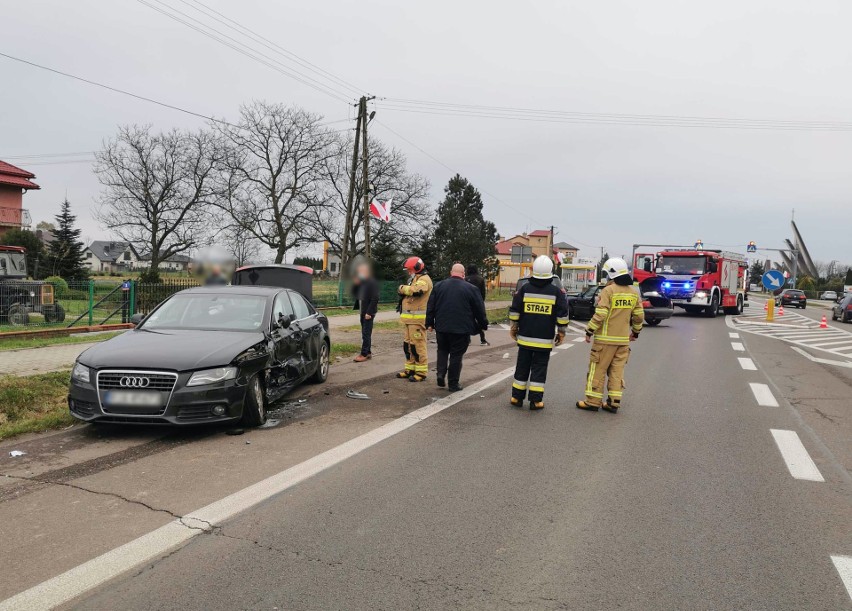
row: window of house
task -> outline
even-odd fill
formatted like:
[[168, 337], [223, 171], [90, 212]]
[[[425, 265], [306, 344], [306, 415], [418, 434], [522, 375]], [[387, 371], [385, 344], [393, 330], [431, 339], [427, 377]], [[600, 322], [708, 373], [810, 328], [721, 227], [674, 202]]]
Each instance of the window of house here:
[[91, 251], [87, 251], [86, 253], [86, 257], [87, 259], [91, 259], [92, 258], [92, 254]]
[[125, 251], [123, 255], [123, 259], [126, 261], [130, 261], [131, 259], [131, 254], [129, 250], [127, 251]]
[[337, 271], [337, 263], [335, 262], [330, 262], [329, 266], [330, 268], [330, 272], [334, 273], [335, 272]]

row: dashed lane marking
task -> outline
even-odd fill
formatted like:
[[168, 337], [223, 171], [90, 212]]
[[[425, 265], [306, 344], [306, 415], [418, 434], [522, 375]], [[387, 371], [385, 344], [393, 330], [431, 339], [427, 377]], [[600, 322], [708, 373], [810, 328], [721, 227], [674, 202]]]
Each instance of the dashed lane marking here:
[[583, 335], [582, 337], [578, 337], [573, 340], [575, 342], [583, 342], [585, 341], [585, 337]]
[[849, 595], [852, 599], [852, 557], [848, 556], [841, 556], [831, 556], [831, 559], [842, 580]]
[[750, 383], [749, 385], [758, 404], [762, 406], [774, 407], [778, 407], [779, 405], [768, 385], [760, 383]]
[[787, 430], [769, 429], [792, 477], [798, 479], [819, 482], [825, 482], [823, 477], [802, 443], [796, 431]]
[[731, 342], [731, 345], [734, 351], [745, 351], [744, 345], [740, 342]]
[[564, 343], [556, 347], [556, 349], [561, 350], [566, 350], [570, 348], [575, 344], [572, 343]]
[[180, 546], [199, 534], [211, 532], [226, 520], [269, 499], [450, 407], [507, 379], [514, 373], [514, 367], [497, 373], [450, 396], [436, 401], [259, 482], [210, 504], [42, 583], [0, 602], [0, 611], [21, 611], [50, 609], [58, 606], [145, 562], [149, 562]]
[[755, 364], [751, 358], [738, 358], [738, 362], [743, 370], [754, 371], [758, 370]]
[[739, 339], [740, 337], [739, 333], [732, 332], [730, 333], [729, 334], [729, 338], [734, 339]]

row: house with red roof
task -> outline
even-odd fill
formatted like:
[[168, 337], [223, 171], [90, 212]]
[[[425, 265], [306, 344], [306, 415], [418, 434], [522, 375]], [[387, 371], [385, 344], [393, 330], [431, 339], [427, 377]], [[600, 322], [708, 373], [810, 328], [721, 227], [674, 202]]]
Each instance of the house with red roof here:
[[0, 236], [12, 229], [29, 227], [31, 223], [29, 211], [23, 208], [23, 194], [30, 190], [40, 189], [39, 185], [31, 181], [36, 176], [27, 171], [0, 160]]
[[570, 261], [577, 256], [577, 248], [565, 242], [554, 243], [550, 229], [542, 229], [526, 233], [518, 234], [512, 237], [498, 241], [495, 247], [495, 253], [500, 265], [498, 280], [499, 285], [503, 287], [514, 287], [518, 279], [529, 275], [532, 263], [537, 256], [544, 255], [553, 256], [555, 250], [563, 254], [563, 261]]

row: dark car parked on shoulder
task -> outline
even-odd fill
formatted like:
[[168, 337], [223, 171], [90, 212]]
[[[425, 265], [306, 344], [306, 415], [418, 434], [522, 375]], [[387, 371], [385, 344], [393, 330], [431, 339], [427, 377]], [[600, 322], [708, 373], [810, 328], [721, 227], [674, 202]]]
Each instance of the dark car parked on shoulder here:
[[783, 306], [790, 306], [805, 309], [807, 304], [807, 298], [805, 294], [802, 290], [794, 289], [785, 289], [779, 297], [779, 303]]
[[[674, 309], [671, 299], [659, 291], [658, 280], [652, 278], [647, 280], [638, 287], [643, 306], [646, 323], [651, 326], [657, 326], [661, 321], [673, 317]], [[569, 318], [575, 320], [590, 320], [594, 313], [598, 295], [603, 287], [599, 285], [590, 287], [578, 295], [568, 297]]]
[[326, 315], [318, 312], [301, 293], [286, 288], [263, 286], [209, 286], [183, 290], [169, 297], [144, 318], [135, 315], [136, 328], [83, 351], [72, 370], [68, 401], [72, 416], [85, 421], [157, 424], [186, 424], [239, 421], [248, 426], [259, 426], [267, 420], [267, 406], [304, 381], [325, 382], [329, 371], [331, 346]]
[[[530, 279], [529, 277], [525, 277], [518, 280], [514, 289], [511, 293], [513, 297], [524, 285], [528, 283]], [[552, 284], [558, 288], [565, 294], [566, 292], [564, 288], [561, 280], [558, 276], [554, 274], [552, 278]]]
[[845, 323], [852, 321], [852, 294], [848, 293], [841, 300], [832, 307], [832, 320], [838, 320]]

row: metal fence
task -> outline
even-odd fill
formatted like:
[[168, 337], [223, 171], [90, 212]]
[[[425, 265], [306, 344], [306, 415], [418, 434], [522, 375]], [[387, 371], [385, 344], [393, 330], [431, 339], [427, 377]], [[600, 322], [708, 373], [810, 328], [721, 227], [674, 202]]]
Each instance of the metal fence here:
[[[123, 323], [129, 322], [134, 313], [146, 314], [168, 297], [181, 290], [200, 285], [196, 278], [167, 279], [160, 283], [144, 283], [133, 280], [95, 281], [67, 281], [56, 278], [45, 281], [0, 281], [0, 333], [25, 329], [58, 328]], [[336, 281], [316, 280], [313, 286], [313, 303], [318, 308], [352, 306], [353, 299], [348, 289]], [[393, 303], [398, 299], [396, 282], [380, 282], [380, 303]]]

